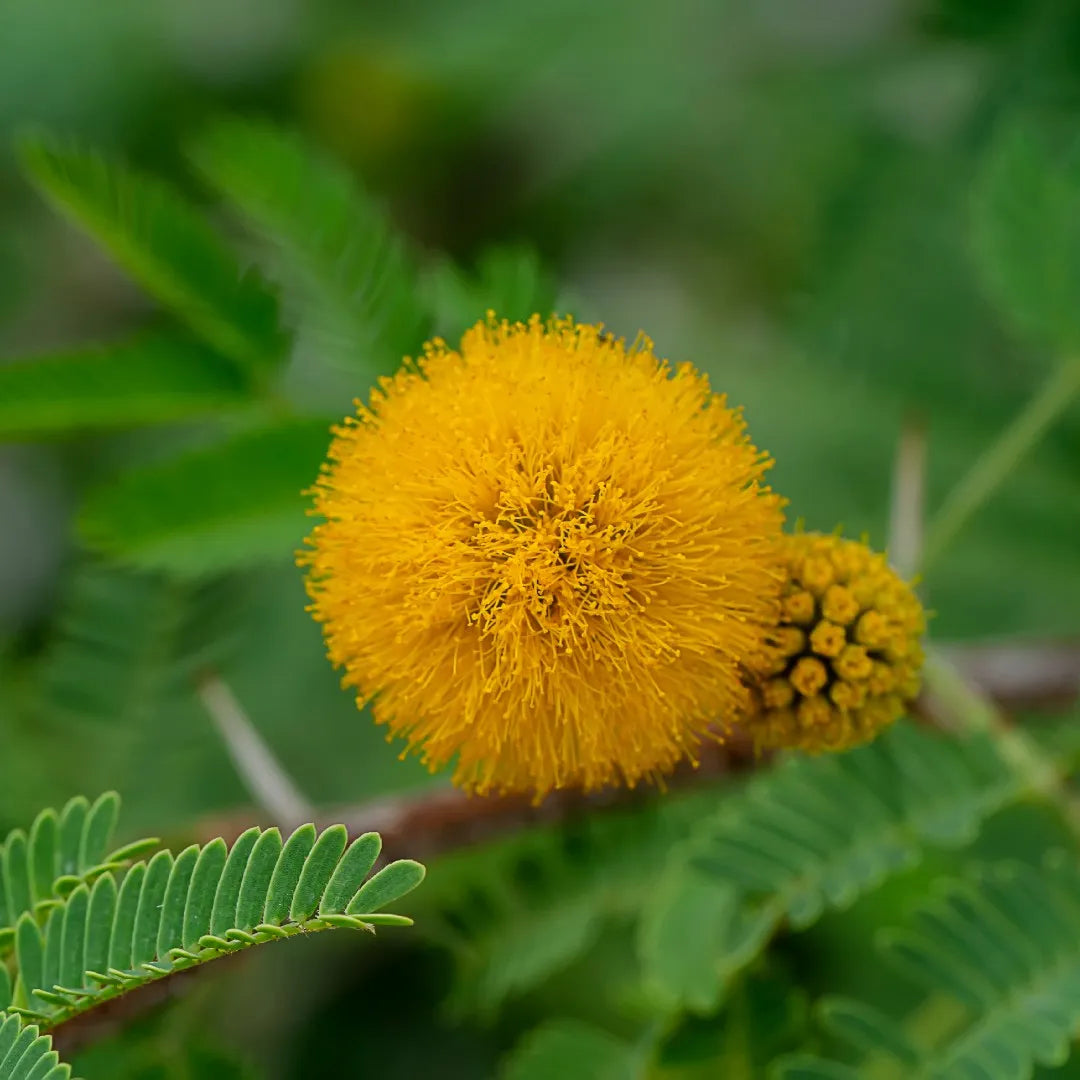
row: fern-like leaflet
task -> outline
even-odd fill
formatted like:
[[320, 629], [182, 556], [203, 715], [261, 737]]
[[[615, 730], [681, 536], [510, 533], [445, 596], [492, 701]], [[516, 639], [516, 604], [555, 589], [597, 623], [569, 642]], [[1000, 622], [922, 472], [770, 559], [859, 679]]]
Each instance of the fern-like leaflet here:
[[926, 845], [959, 846], [972, 840], [984, 819], [1022, 791], [1022, 784], [983, 735], [952, 741], [901, 723], [871, 745], [847, 754], [815, 758], [792, 757], [759, 777], [699, 824], [693, 836], [673, 852], [663, 878], [652, 891], [640, 928], [639, 949], [647, 979], [666, 996], [700, 1011], [714, 1008], [731, 976], [757, 956], [783, 922], [798, 930], [811, 926], [827, 908], [843, 909], [896, 873], [917, 864]]
[[17, 1015], [0, 1013], [0, 1080], [70, 1080], [71, 1074], [70, 1066], [60, 1063], [58, 1053], [52, 1049], [51, 1037], [42, 1034], [36, 1025], [24, 1023]]
[[[1032, 1076], [1036, 1064], [1054, 1068], [1066, 1062], [1080, 1017], [1080, 868], [1072, 854], [1051, 861], [1042, 871], [1015, 863], [986, 866], [968, 879], [940, 883], [937, 894], [917, 912], [911, 927], [880, 934], [879, 950], [892, 965], [928, 988], [937, 1015], [952, 1007], [955, 1019], [945, 1038], [925, 1046], [916, 1025], [890, 1017], [869, 1004], [836, 997], [822, 1001], [819, 1013], [826, 1028], [862, 1055], [874, 1055], [879, 1073], [909, 1080], [946, 1080], [971, 1077], [1004, 1077], [1019, 1080]], [[777, 1076], [789, 1080], [862, 1075], [857, 1067], [800, 1054], [779, 1062]]]
[[147, 862], [137, 862], [123, 875], [105, 871], [90, 885], [83, 882], [49, 912], [43, 927], [31, 912], [20, 917], [16, 932], [17, 977], [11, 1008], [44, 1027], [54, 1026], [140, 985], [253, 945], [305, 933], [343, 927], [373, 931], [376, 925], [410, 925], [410, 918], [378, 911], [414, 888], [424, 877], [424, 867], [410, 860], [394, 861], [367, 879], [382, 847], [378, 834], [366, 833], [348, 845], [347, 830], [338, 824], [317, 835], [313, 824], [297, 829], [283, 844], [279, 829], [248, 829], [229, 849], [221, 838], [204, 846], [192, 845], [176, 856], [162, 850]]
[[92, 803], [82, 796], [71, 799], [59, 813], [54, 809], [46, 809], [37, 816], [28, 833], [16, 828], [0, 843], [0, 960], [12, 949], [17, 926], [22, 919], [41, 917], [79, 887], [88, 885], [103, 875], [120, 870], [130, 862], [158, 846], [157, 839], [144, 839], [110, 851], [120, 806], [119, 795], [108, 791]]
[[502, 844], [444, 859], [435, 897], [445, 936], [459, 958], [459, 1002], [486, 1012], [570, 965], [591, 947], [606, 922], [637, 923], [638, 955], [645, 980], [665, 997], [692, 1010], [713, 1010], [731, 977], [758, 955], [780, 927], [807, 928], [829, 907], [844, 907], [919, 860], [927, 845], [958, 846], [970, 840], [990, 814], [1020, 793], [1022, 787], [985, 737], [949, 740], [904, 724], [871, 745], [841, 757], [794, 758], [762, 772], [743, 787], [670, 795], [641, 809], [594, 815], [568, 826], [538, 829]]

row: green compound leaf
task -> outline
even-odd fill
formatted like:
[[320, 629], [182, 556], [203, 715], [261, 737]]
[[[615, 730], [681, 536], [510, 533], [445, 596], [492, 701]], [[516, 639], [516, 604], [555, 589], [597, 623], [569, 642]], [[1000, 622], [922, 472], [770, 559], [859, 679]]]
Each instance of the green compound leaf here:
[[330, 423], [320, 420], [298, 419], [240, 434], [221, 444], [188, 452], [170, 461], [131, 471], [89, 495], [78, 520], [80, 532], [88, 547], [124, 563], [187, 577], [217, 573], [270, 560], [290, 559], [309, 527], [303, 493], [314, 482], [330, 441]]
[[975, 252], [989, 291], [1019, 328], [1063, 348], [1075, 348], [1080, 338], [1080, 152], [1055, 155], [1029, 124], [1007, 126], [991, 146], [975, 187], [973, 225]]
[[[56, 629], [37, 667], [35, 691], [39, 705], [50, 721], [134, 729], [157, 715], [165, 702], [190, 693], [197, 672], [224, 662], [239, 639], [238, 630], [247, 602], [247, 582], [233, 577], [187, 582], [87, 561], [76, 566], [62, 593]], [[148, 852], [127, 853], [129, 859]]]
[[28, 839], [24, 829], [13, 830], [0, 844], [0, 960], [15, 947], [16, 927], [23, 928], [26, 919], [36, 928], [38, 917], [82, 886], [91, 884], [101, 876], [130, 862], [133, 856], [157, 846], [158, 840], [146, 839], [110, 852], [120, 806], [119, 795], [108, 791], [91, 804], [85, 797], [72, 798], [59, 813], [52, 808], [42, 811], [31, 826]]
[[233, 363], [251, 381], [260, 382], [284, 357], [284, 340], [279, 330], [276, 299], [254, 275], [244, 275], [236, 260], [196, 210], [166, 184], [88, 151], [63, 146], [50, 140], [32, 139], [23, 143], [21, 157], [28, 175], [56, 206], [101, 243], [127, 272], [190, 326], [210, 346]]
[[[951, 997], [963, 1006], [963, 1021], [930, 1047], [917, 1048], [902, 1028], [902, 1021], [885, 1016], [869, 1005], [830, 998], [821, 1009], [826, 1026], [864, 1055], [891, 1059], [909, 1080], [943, 1080], [950, 1077], [987, 1076], [1032, 1077], [1036, 1064], [1054, 1069], [1068, 1060], [1073, 1032], [1080, 1021], [1080, 871], [1072, 854], [1042, 870], [1009, 862], [982, 868], [969, 879], [940, 882], [937, 895], [917, 911], [910, 926], [880, 934], [880, 948], [888, 961], [928, 989], [933, 1001]], [[825, 1060], [809, 1059], [822, 1069], [839, 1067]]]
[[532, 989], [585, 954], [607, 924], [634, 921], [654, 888], [663, 859], [697, 821], [715, 807], [715, 792], [694, 792], [658, 798], [638, 810], [585, 815], [571, 823], [528, 830], [518, 836], [442, 858], [438, 878], [424, 890], [424, 900], [436, 908], [431, 917], [458, 961], [454, 1003], [459, 1010], [491, 1015], [504, 1001]]
[[236, 206], [271, 250], [270, 269], [294, 299], [295, 318], [322, 354], [369, 378], [397, 365], [404, 353], [414, 353], [423, 339], [427, 320], [412, 259], [380, 209], [341, 166], [313, 152], [299, 137], [268, 124], [231, 120], [214, 124], [192, 145], [192, 159], [214, 187]]
[[428, 272], [425, 283], [431, 296], [439, 333], [452, 341], [491, 309], [497, 317], [523, 322], [536, 313], [545, 318], [553, 313], [556, 303], [556, 284], [545, 270], [539, 256], [532, 249], [520, 247], [494, 247], [486, 250], [479, 260], [474, 274], [468, 274], [449, 259], [438, 261]]
[[594, 1026], [571, 1020], [557, 1020], [546, 1023], [526, 1036], [509, 1057], [501, 1074], [501, 1080], [556, 1080], [560, 1078], [587, 1077], [591, 1080], [639, 1080], [642, 1071], [639, 1056], [633, 1047]]
[[[390, 864], [369, 881], [367, 894], [357, 869], [376, 846], [366, 835], [357, 855], [346, 854], [344, 826], [333, 826], [318, 836], [310, 824], [297, 831], [283, 847], [278, 830], [247, 830], [229, 850], [222, 839], [189, 848], [176, 857], [162, 850], [148, 863], [137, 863], [120, 879], [111, 871], [90, 887], [80, 883], [66, 900], [51, 911], [43, 931], [28, 913], [21, 918], [16, 939], [17, 981], [12, 1009], [50, 1028], [144, 983], [262, 942], [340, 927], [373, 931], [376, 925], [410, 925], [406, 916], [375, 914], [377, 904], [403, 895], [423, 879], [423, 867], [409, 860]], [[345, 902], [349, 913], [312, 914], [323, 906], [340, 907], [344, 880], [356, 886]]]
[[238, 408], [252, 400], [234, 366], [201, 345], [174, 338], [156, 337], [27, 359], [0, 365], [0, 437], [7, 439], [69, 434], [82, 430], [171, 422]]
[[[714, 1009], [731, 977], [757, 956], [783, 922], [798, 930], [812, 925], [829, 908], [842, 909], [895, 874], [918, 863], [927, 845], [955, 846], [970, 842], [987, 816], [1021, 793], [1022, 785], [983, 735], [951, 741], [900, 723], [871, 745], [843, 755], [791, 758], [756, 779], [697, 825], [694, 836], [674, 849], [663, 877], [646, 902], [638, 949], [646, 979], [671, 999], [698, 1010]], [[707, 912], [709, 881], [713, 890], [713, 916], [705, 935], [712, 944], [711, 962], [698, 955], [675, 956], [656, 948], [654, 938], [680, 934], [680, 920], [690, 911]], [[684, 954], [695, 947], [689, 938], [680, 944]]]
[[69, 1080], [71, 1073], [70, 1067], [60, 1064], [58, 1054], [52, 1050], [52, 1041], [50, 1037], [40, 1034], [38, 1027], [32, 1024], [27, 1025], [17, 1016], [0, 1012], [0, 1080]]

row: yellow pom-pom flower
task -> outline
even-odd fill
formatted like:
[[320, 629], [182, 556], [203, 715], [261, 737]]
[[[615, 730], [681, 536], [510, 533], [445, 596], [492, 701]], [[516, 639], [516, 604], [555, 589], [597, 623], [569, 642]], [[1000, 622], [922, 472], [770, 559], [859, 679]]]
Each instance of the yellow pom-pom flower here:
[[314, 617], [322, 623], [330, 659], [344, 670], [343, 682], [434, 769], [456, 757], [455, 782], [473, 792], [529, 792], [539, 797], [554, 788], [656, 779], [697, 749], [711, 726], [744, 710], [749, 696], [741, 677], [747, 655], [759, 652], [779, 616], [781, 501], [762, 481], [770, 461], [749, 442], [742, 419], [690, 364], [671, 369], [643, 336], [629, 346], [595, 326], [562, 319], [512, 324], [489, 317], [466, 332], [457, 350], [435, 339], [338, 429], [314, 493], [317, 524], [302, 555]]
[[835, 536], [800, 534], [784, 538], [783, 546], [787, 578], [783, 593], [781, 623], [768, 651], [755, 664], [757, 706], [744, 726], [760, 748], [799, 748], [807, 751], [842, 750], [866, 741], [897, 719], [918, 692], [922, 653], [919, 639], [926, 625], [922, 606], [910, 587], [889, 567], [884, 557], [861, 543]]

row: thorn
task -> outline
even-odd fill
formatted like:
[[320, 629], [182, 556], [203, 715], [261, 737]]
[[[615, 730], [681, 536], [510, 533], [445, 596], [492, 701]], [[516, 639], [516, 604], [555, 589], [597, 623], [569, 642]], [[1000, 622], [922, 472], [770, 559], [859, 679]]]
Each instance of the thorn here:
[[255, 801], [264, 810], [283, 828], [290, 829], [314, 819], [314, 809], [275, 757], [246, 714], [231, 689], [218, 675], [211, 673], [200, 680], [197, 687], [199, 697], [211, 718], [239, 775]]
[[888, 553], [892, 566], [903, 579], [908, 580], [915, 574], [921, 558], [924, 533], [924, 515], [927, 442], [925, 425], [920, 417], [908, 414], [903, 421], [894, 461], [891, 494]]

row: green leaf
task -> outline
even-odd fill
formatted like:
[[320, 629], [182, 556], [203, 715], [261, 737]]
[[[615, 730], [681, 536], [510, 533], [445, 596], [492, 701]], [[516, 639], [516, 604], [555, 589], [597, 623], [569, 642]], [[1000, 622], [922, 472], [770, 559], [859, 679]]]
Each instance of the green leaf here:
[[171, 422], [233, 409], [247, 404], [251, 398], [233, 367], [203, 346], [175, 338], [149, 337], [139, 340], [0, 364], [0, 437], [7, 439], [66, 434], [86, 429], [120, 427]]
[[189, 452], [171, 461], [131, 471], [89, 495], [77, 522], [84, 541], [94, 550], [138, 567], [188, 576], [208, 574], [269, 560], [290, 558], [308, 529], [303, 491], [313, 484], [330, 442], [330, 424], [324, 421], [296, 420], [240, 434], [222, 444]]
[[271, 892], [271, 883], [275, 869], [279, 862], [283, 847], [280, 829], [274, 828], [264, 831], [256, 842], [246, 866], [238, 897], [235, 927], [248, 932], [264, 920], [267, 898]]
[[139, 903], [143, 882], [146, 878], [146, 863], [136, 863], [128, 872], [120, 886], [117, 899], [112, 940], [109, 952], [109, 967], [125, 971], [131, 967], [132, 942], [135, 934], [135, 918], [139, 910]]
[[223, 934], [229, 929], [237, 926], [237, 907], [246, 868], [254, 846], [263, 831], [256, 827], [252, 827], [245, 831], [235, 842], [229, 853], [215, 896], [210, 923], [210, 933], [216, 935]]
[[[106, 792], [91, 804], [83, 795], [71, 799], [60, 814], [50, 808], [41, 812], [31, 825], [29, 842], [23, 829], [13, 830], [0, 844], [0, 965], [16, 942], [12, 930], [26, 915], [36, 921], [42, 910], [102, 873], [101, 860], [112, 839], [117, 820], [119, 797], [115, 792]], [[131, 861], [122, 852], [112, 860], [111, 868], [116, 869]]]
[[637, 1080], [641, 1075], [640, 1062], [634, 1048], [611, 1035], [590, 1025], [572, 1020], [554, 1020], [546, 1023], [526, 1036], [510, 1056], [501, 1075], [502, 1080], [556, 1080], [573, 1077], [587, 1077], [591, 1080]]
[[24, 1026], [19, 1017], [12, 1015], [6, 1016], [0, 1012], [0, 1080], [70, 1080], [70, 1067], [59, 1064], [58, 1054], [52, 1050], [51, 1037], [40, 1035], [36, 1025]]
[[667, 1002], [691, 1011], [708, 1012], [716, 1010], [725, 986], [725, 974], [719, 963], [729, 952], [727, 942], [740, 896], [734, 888], [717, 888], [717, 883], [688, 865], [675, 873], [665, 875], [649, 899], [638, 926], [638, 953], [644, 979]]
[[66, 901], [61, 950], [59, 984], [73, 987], [82, 984], [85, 967], [84, 960], [86, 946], [86, 936], [87, 918], [89, 911], [89, 891], [85, 885], [80, 885]]
[[339, 863], [323, 894], [319, 910], [320, 916], [344, 913], [349, 903], [360, 889], [365, 879], [370, 872], [381, 850], [381, 838], [378, 833], [370, 832], [364, 834], [355, 840]]
[[424, 889], [424, 900], [435, 903], [441, 934], [453, 950], [457, 964], [455, 1006], [490, 1016], [503, 1001], [528, 991], [569, 966], [591, 948], [607, 923], [623, 927], [637, 918], [655, 890], [661, 867], [672, 848], [703, 817], [715, 811], [716, 791], [695, 791], [654, 799], [639, 809], [584, 816], [569, 824], [528, 829], [520, 835], [442, 858], [438, 876]]
[[45, 949], [43, 937], [33, 917], [25, 913], [19, 920], [16, 929], [16, 951], [19, 958], [18, 966], [19, 976], [24, 989], [29, 993], [43, 985], [45, 970]]
[[1063, 348], [1074, 348], [1080, 340], [1080, 156], [1074, 147], [1068, 154], [1053, 154], [1046, 140], [1033, 130], [1030, 123], [1015, 123], [1005, 128], [991, 145], [975, 187], [973, 202], [973, 232], [978, 265], [989, 291], [1019, 328]]
[[770, 1080], [863, 1080], [861, 1074], [845, 1065], [816, 1058], [809, 1055], [798, 1054], [784, 1057], [774, 1066], [770, 1073]]
[[[328, 882], [348, 878], [355, 882], [359, 855], [345, 855], [345, 826], [330, 826], [315, 843], [314, 825], [300, 828], [283, 847], [277, 830], [248, 829], [229, 850], [220, 837], [201, 848], [192, 845], [173, 860], [168, 852], [159, 852], [150, 863], [135, 863], [118, 886], [115, 874], [106, 871], [90, 891], [84, 883], [51, 911], [43, 934], [31, 915], [25, 915], [18, 926], [16, 958], [22, 981], [22, 998], [34, 1003], [22, 1011], [52, 1027], [138, 986], [221, 955], [280, 938], [338, 928], [372, 931], [375, 925], [409, 925], [411, 920], [396, 915], [372, 916], [370, 920], [339, 914], [310, 917], [327, 897]], [[424, 874], [419, 864], [406, 861], [386, 868], [399, 870], [376, 881], [375, 891], [385, 898], [403, 893]], [[259, 923], [247, 930], [235, 924], [241, 908], [281, 917], [280, 924]], [[373, 843], [368, 838], [359, 850], [366, 858]], [[246, 872], [259, 852], [254, 878]], [[289, 917], [290, 905], [298, 917]]]
[[412, 260], [379, 208], [342, 167], [312, 151], [299, 137], [266, 124], [232, 120], [211, 125], [192, 146], [192, 159], [209, 181], [237, 207], [274, 253], [270, 272], [295, 296], [296, 317], [322, 353], [369, 378], [398, 363], [403, 353], [415, 353], [423, 339], [427, 321]]
[[282, 361], [284, 350], [275, 298], [253, 274], [244, 275], [232, 255], [195, 209], [164, 183], [95, 154], [44, 140], [27, 140], [22, 147], [22, 160], [27, 173], [58, 207], [102, 244], [125, 270], [223, 356], [253, 379], [261, 379]]
[[414, 889], [423, 881], [426, 871], [423, 865], [412, 860], [399, 860], [389, 864], [367, 881], [348, 905], [345, 914], [354, 915], [361, 915], [371, 912], [376, 912], [387, 904], [398, 899]]
[[[170, 851], [160, 851], [149, 861], [138, 897], [135, 920], [133, 928], [130, 966], [135, 967], [153, 960], [158, 952], [158, 937], [166, 918], [164, 909], [167, 890], [172, 876], [174, 861]], [[105, 971], [105, 967], [95, 967], [87, 955], [87, 970]]]
[[210, 932], [210, 923], [217, 889], [227, 858], [227, 847], [220, 838], [202, 848], [196, 863], [189, 886], [184, 918], [183, 942], [184, 948], [191, 949], [197, 945], [201, 936]]
[[436, 262], [427, 275], [426, 286], [430, 292], [440, 334], [453, 341], [491, 310], [499, 318], [523, 322], [535, 313], [547, 318], [553, 313], [556, 301], [555, 281], [546, 271], [534, 250], [522, 247], [496, 247], [487, 249], [480, 258], [474, 275], [466, 273], [448, 258]]
[[818, 1012], [824, 1027], [837, 1037], [868, 1054], [885, 1053], [907, 1069], [913, 1069], [920, 1064], [921, 1055], [901, 1026], [875, 1008], [863, 1003], [840, 997], [828, 997], [819, 1003]]
[[880, 949], [892, 964], [927, 988], [930, 996], [918, 1010], [941, 1009], [946, 996], [964, 1005], [963, 1023], [950, 1025], [947, 1035], [920, 1055], [901, 1030], [902, 1021], [884, 1016], [875, 1009], [849, 1002], [827, 1002], [823, 1009], [829, 1028], [868, 1055], [886, 1055], [904, 1067], [904, 1077], [916, 1080], [974, 1076], [1031, 1077], [1036, 1064], [1054, 1069], [1069, 1057], [1071, 1038], [1080, 1020], [1080, 875], [1072, 852], [1067, 859], [1041, 870], [1011, 863], [983, 867], [969, 879], [940, 883], [935, 895], [917, 911], [910, 927], [878, 935]]
[[270, 880], [270, 890], [267, 894], [263, 917], [267, 923], [283, 923], [288, 917], [296, 887], [315, 842], [315, 825], [301, 825], [286, 841]]
[[5, 924], [10, 925], [16, 922], [22, 913], [31, 911], [33, 907], [33, 898], [31, 886], [26, 834], [19, 828], [9, 834], [4, 844], [2, 854], [2, 871], [4, 892]]
[[120, 796], [115, 792], [104, 793], [90, 808], [83, 829], [79, 845], [78, 864], [79, 871], [84, 873], [91, 868], [100, 864], [104, 857], [115, 830], [118, 819], [120, 806]]
[[[35, 820], [31, 829], [29, 842], [32, 877], [32, 889], [35, 902], [49, 898], [53, 895], [52, 887], [59, 871], [59, 818], [55, 810], [50, 808], [40, 813]], [[0, 922], [5, 921], [0, 912]]]
[[[85, 955], [82, 961], [88, 971], [105, 972], [109, 965], [109, 950], [114, 918], [118, 903], [118, 889], [115, 878], [110, 874], [105, 874], [96, 881], [91, 892], [86, 927]], [[172, 860], [167, 852], [161, 852], [151, 864], [148, 876], [144, 880], [148, 882], [153, 875], [154, 863], [160, 863], [161, 858]], [[139, 946], [136, 939], [136, 951]]]
[[[713, 878], [717, 904], [727, 904], [727, 891], [734, 887], [739, 894], [737, 910], [714, 963], [729, 976], [760, 953], [783, 919], [799, 930], [814, 924], [827, 908], [843, 909], [889, 877], [917, 863], [927, 845], [956, 846], [970, 841], [985, 818], [1022, 791], [1022, 784], [984, 735], [952, 740], [919, 731], [910, 724], [897, 724], [874, 743], [841, 756], [793, 757], [758, 777], [696, 826], [694, 838], [674, 849], [667, 873], [679, 874], [679, 864], [688, 862]], [[679, 890], [671, 891], [672, 902], [681, 902]], [[652, 917], [663, 922], [665, 917], [657, 910]], [[653, 903], [662, 904], [662, 892]]]
[[52, 1048], [51, 1038], [40, 1035], [36, 1025], [24, 1025], [19, 1016], [0, 1013], [0, 1080], [70, 1080], [70, 1067], [59, 1064], [59, 1056]]
[[194, 678], [200, 670], [223, 663], [240, 638], [237, 629], [247, 604], [247, 582], [233, 577], [184, 583], [158, 574], [143, 573], [87, 561], [75, 568], [63, 592], [55, 632], [36, 670], [36, 697], [50, 721], [86, 723], [131, 730], [157, 718], [165, 703], [194, 694]]
[[[198, 845], [190, 845], [177, 856], [171, 869], [161, 913], [157, 938], [157, 955], [167, 955], [169, 949], [180, 946], [184, 937], [184, 916], [191, 879], [199, 856]], [[130, 967], [130, 962], [126, 965], [113, 964], [112, 967]]]
[[338, 825], [323, 831], [307, 857], [290, 905], [289, 920], [297, 922], [305, 921], [314, 913], [329, 882], [345, 851], [348, 840], [348, 833], [344, 826]]

